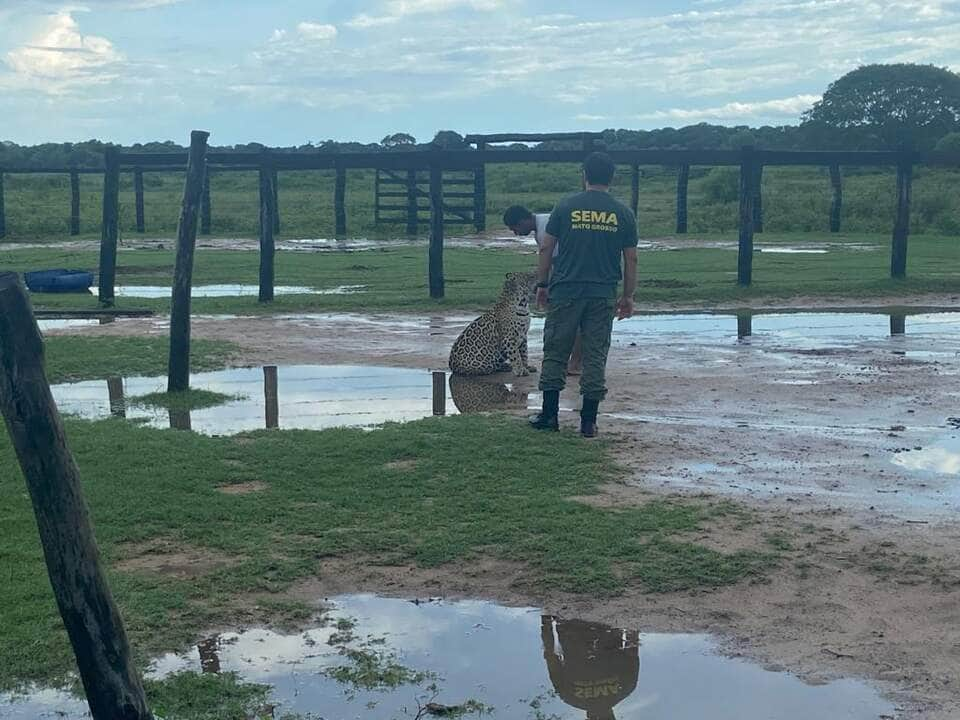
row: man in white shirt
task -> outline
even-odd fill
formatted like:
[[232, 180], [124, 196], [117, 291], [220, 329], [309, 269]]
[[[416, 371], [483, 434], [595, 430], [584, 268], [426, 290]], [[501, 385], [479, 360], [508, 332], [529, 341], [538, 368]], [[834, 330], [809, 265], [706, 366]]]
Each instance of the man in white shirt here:
[[[506, 210], [503, 217], [504, 224], [518, 237], [525, 237], [533, 233], [538, 247], [541, 246], [546, 230], [547, 223], [550, 217], [550, 213], [540, 213], [534, 214], [523, 206], [513, 205]], [[568, 365], [567, 375], [580, 375], [582, 371], [581, 337], [578, 331]], [[559, 243], [555, 246], [553, 255], [555, 259], [559, 249]]]

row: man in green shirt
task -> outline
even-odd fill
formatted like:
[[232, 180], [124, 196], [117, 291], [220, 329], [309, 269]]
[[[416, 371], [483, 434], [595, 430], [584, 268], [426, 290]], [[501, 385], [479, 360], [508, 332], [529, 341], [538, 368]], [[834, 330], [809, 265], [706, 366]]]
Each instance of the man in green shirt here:
[[[565, 385], [567, 364], [578, 330], [582, 336], [583, 371], [580, 382], [582, 401], [580, 432], [585, 437], [596, 437], [598, 405], [606, 397], [605, 372], [614, 316], [620, 319], [631, 318], [634, 308], [633, 296], [636, 288], [637, 244], [637, 225], [633, 213], [608, 193], [616, 166], [606, 153], [593, 153], [585, 160], [583, 168], [585, 191], [562, 200], [551, 214], [539, 252], [537, 301], [539, 306], [549, 305], [544, 332], [544, 360], [539, 386], [543, 394], [543, 410], [531, 420], [531, 426], [541, 430], [558, 430], [559, 395]], [[623, 294], [617, 297], [617, 288], [623, 278]]]

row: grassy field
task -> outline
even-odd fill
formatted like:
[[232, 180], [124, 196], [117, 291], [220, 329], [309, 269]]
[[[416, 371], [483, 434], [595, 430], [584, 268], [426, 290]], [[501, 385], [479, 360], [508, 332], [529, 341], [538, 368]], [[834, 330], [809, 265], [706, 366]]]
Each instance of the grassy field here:
[[[824, 170], [813, 168], [766, 168], [763, 181], [766, 230], [774, 232], [827, 232], [831, 196], [829, 178]], [[5, 180], [7, 215], [7, 241], [61, 240], [67, 237], [70, 205], [69, 177], [65, 176], [8, 175]], [[499, 228], [504, 208], [519, 202], [536, 211], [549, 211], [559, 197], [579, 189], [579, 173], [576, 165], [529, 164], [488, 167], [487, 227]], [[280, 173], [281, 237], [332, 237], [334, 230], [333, 197], [334, 176], [332, 171]], [[845, 168], [843, 229], [855, 233], [889, 233], [893, 225], [895, 182], [894, 170]], [[729, 233], [737, 227], [737, 170], [726, 168], [693, 168], [689, 196], [689, 230], [695, 233]], [[956, 192], [960, 171], [919, 168], [914, 182], [913, 229], [920, 234], [960, 235], [960, 195]], [[215, 174], [211, 184], [212, 234], [222, 237], [254, 237], [258, 229], [258, 206], [256, 173]], [[638, 216], [642, 233], [650, 237], [675, 231], [675, 169], [645, 166]], [[146, 234], [152, 237], [174, 234], [182, 195], [183, 176], [171, 173], [147, 173], [144, 178]], [[348, 172], [347, 199], [348, 231], [351, 236], [396, 237], [406, 232], [402, 225], [374, 225], [373, 171], [356, 170]], [[85, 174], [81, 178], [81, 234], [91, 237], [99, 234], [103, 178]], [[121, 235], [136, 236], [132, 174], [126, 173], [121, 178]], [[622, 200], [629, 200], [630, 177], [623, 173], [613, 189]], [[471, 228], [452, 226], [449, 233], [468, 232]]]
[[[178, 431], [141, 428], [120, 420], [67, 422], [68, 440], [79, 463], [103, 558], [140, 662], [159, 652], [183, 647], [212, 626], [305, 620], [310, 610], [283, 595], [293, 582], [316, 575], [322, 558], [341, 557], [362, 563], [433, 566], [464, 562], [482, 556], [526, 564], [531, 586], [603, 596], [632, 588], [661, 591], [728, 584], [762, 572], [776, 559], [772, 546], [723, 554], [697, 543], [693, 536], [721, 517], [750, 521], [728, 505], [699, 501], [654, 500], [630, 510], [609, 511], [568, 499], [591, 494], [618, 474], [603, 445], [580, 442], [567, 435], [530, 435], [512, 419], [466, 416], [390, 425], [376, 432], [353, 430], [259, 432], [232, 438], [212, 438]], [[0, 586], [0, 688], [11, 688], [30, 681], [55, 682], [71, 667], [71, 652], [48, 585], [32, 509], [10, 446], [0, 439], [0, 548], [4, 578]], [[217, 488], [255, 480], [262, 491], [228, 495]], [[179, 573], [158, 569], [181, 558], [199, 558], [190, 571]]]
[[[960, 242], [944, 236], [914, 236], [910, 239], [908, 279], [899, 282], [889, 279], [889, 239], [885, 236], [860, 235], [820, 236], [767, 233], [760, 242], [769, 246], [803, 247], [807, 243], [828, 241], [837, 244], [826, 254], [799, 254], [755, 253], [753, 285], [747, 289], [736, 286], [737, 253], [733, 250], [700, 248], [667, 251], [641, 251], [639, 259], [638, 309], [668, 302], [689, 307], [707, 307], [804, 297], [901, 297], [922, 293], [960, 293]], [[275, 283], [324, 289], [345, 285], [366, 285], [366, 291], [353, 294], [278, 296], [272, 304], [259, 304], [255, 298], [196, 298], [191, 306], [196, 313], [245, 313], [323, 311], [432, 311], [440, 309], [476, 309], [488, 306], [499, 292], [505, 272], [534, 267], [535, 257], [510, 251], [454, 249], [445, 250], [446, 297], [438, 302], [428, 298], [425, 247], [412, 246], [355, 253], [277, 253]], [[199, 250], [196, 256], [194, 284], [258, 282], [258, 254], [244, 251]], [[175, 254], [169, 250], [124, 250], [119, 253], [117, 285], [170, 285]], [[0, 269], [19, 271], [53, 267], [98, 268], [97, 252], [50, 248], [22, 249], [8, 246], [0, 252]], [[37, 309], [95, 309], [98, 303], [93, 295], [42, 295], [32, 296]], [[117, 308], [145, 308], [163, 312], [169, 309], [169, 299], [117, 298]], [[709, 236], [709, 239], [733, 241], [732, 236]]]

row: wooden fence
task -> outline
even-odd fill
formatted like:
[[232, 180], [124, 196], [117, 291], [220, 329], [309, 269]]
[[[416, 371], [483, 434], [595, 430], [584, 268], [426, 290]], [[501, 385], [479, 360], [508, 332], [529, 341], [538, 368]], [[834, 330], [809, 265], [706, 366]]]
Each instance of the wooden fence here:
[[[260, 221], [262, 284], [272, 277], [274, 238], [280, 226], [278, 174], [287, 171], [335, 170], [334, 208], [338, 238], [347, 234], [346, 179], [347, 170], [370, 169], [416, 180], [417, 171], [429, 173], [429, 284], [431, 297], [443, 297], [443, 244], [446, 206], [443, 188], [443, 173], [470, 171], [474, 173], [475, 221], [485, 216], [485, 168], [492, 164], [543, 163], [580, 163], [595, 144], [599, 134], [574, 133], [541, 135], [474, 135], [465, 139], [477, 149], [434, 149], [387, 152], [313, 153], [284, 153], [267, 150], [258, 153], [208, 152], [201, 203], [201, 233], [210, 233], [210, 173], [257, 170], [260, 175]], [[764, 166], [820, 166], [829, 168], [833, 197], [830, 212], [830, 231], [839, 232], [842, 201], [842, 167], [884, 166], [897, 168], [896, 218], [892, 232], [891, 277], [904, 278], [906, 271], [913, 170], [916, 165], [960, 167], [960, 153], [914, 153], [879, 151], [794, 151], [760, 150], [747, 146], [737, 150], [607, 150], [615, 163], [631, 169], [631, 203], [635, 211], [639, 201], [641, 166], [656, 165], [678, 167], [676, 232], [687, 232], [687, 195], [691, 166], [740, 168], [739, 248], [737, 282], [745, 286], [752, 282], [753, 238], [763, 225], [761, 182]], [[141, 177], [144, 172], [184, 171], [187, 163], [187, 153], [122, 153], [108, 148], [103, 170], [79, 169], [0, 169], [0, 237], [4, 222], [2, 179], [4, 173], [70, 173], [73, 189], [79, 173], [104, 172], [104, 185], [100, 288], [107, 284], [108, 297], [112, 297], [119, 219], [117, 194], [120, 172], [134, 172], [138, 230], [143, 226]], [[581, 139], [582, 148], [566, 150], [501, 148], [491, 147], [494, 143]], [[79, 232], [79, 193], [74, 189], [71, 196], [71, 232]], [[272, 280], [260, 290], [262, 301], [273, 298]], [[410, 201], [416, 205], [421, 192], [410, 192]], [[412, 228], [416, 220], [408, 207], [408, 223]]]

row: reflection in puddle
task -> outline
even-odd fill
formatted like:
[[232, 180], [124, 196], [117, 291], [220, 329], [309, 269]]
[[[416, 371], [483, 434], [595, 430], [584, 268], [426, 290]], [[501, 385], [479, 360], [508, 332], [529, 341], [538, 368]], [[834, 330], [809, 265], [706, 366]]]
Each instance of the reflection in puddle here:
[[[193, 286], [190, 294], [192, 298], [231, 297], [256, 297], [259, 293], [259, 286], [251, 284], [214, 284]], [[275, 295], [295, 295], [299, 294], [320, 295], [333, 295], [352, 294], [365, 291], [366, 285], [344, 285], [332, 288], [320, 289], [303, 286], [275, 286], [274, 291]], [[123, 297], [157, 299], [171, 298], [171, 288], [164, 286], [126, 285], [115, 287], [115, 297]], [[98, 287], [91, 287], [91, 292], [97, 295]]]
[[955, 433], [943, 437], [931, 444], [918, 449], [905, 448], [897, 452], [893, 458], [893, 463], [903, 469], [916, 472], [921, 471], [945, 475], [960, 475], [960, 439]]
[[[894, 710], [864, 683], [846, 680], [811, 686], [788, 674], [717, 655], [715, 642], [706, 635], [654, 634], [546, 615], [535, 609], [504, 607], [478, 601], [416, 603], [364, 595], [338, 598], [326, 625], [289, 636], [262, 629], [226, 633], [201, 641], [189, 654], [163, 656], [152, 663], [148, 675], [159, 678], [174, 672], [237, 672], [243, 681], [270, 684], [277, 715], [314, 713], [310, 717], [390, 719], [416, 716], [418, 705], [457, 706], [471, 700], [493, 709], [489, 715], [496, 718], [555, 718], [562, 720], [637, 718], [660, 720], [803, 720], [814, 718], [875, 719]], [[431, 677], [392, 689], [370, 689], [332, 679], [331, 671], [349, 662], [343, 653], [347, 648], [394, 660], [407, 669], [429, 673]], [[0, 716], [19, 719], [38, 717], [44, 708], [35, 695], [17, 704], [0, 695]], [[60, 696], [47, 697], [62, 702], [57, 709], [69, 720], [84, 717], [82, 703]], [[335, 621], [342, 617], [357, 622], [345, 640]]]
[[512, 409], [519, 410], [527, 409], [533, 399], [527, 391], [514, 390], [512, 385], [497, 381], [492, 378], [462, 376], [451, 374], [449, 384], [452, 399], [458, 411], [464, 414]]
[[333, 427], [372, 427], [388, 422], [404, 422], [439, 414], [457, 414], [456, 404], [443, 400], [443, 413], [437, 413], [433, 403], [434, 383], [429, 372], [413, 369], [359, 366], [269, 366], [262, 368], [239, 368], [191, 375], [191, 387], [225, 394], [235, 399], [223, 405], [190, 411], [158, 409], [131, 404], [124, 399], [165, 390], [166, 377], [146, 377], [120, 378], [53, 385], [52, 391], [60, 411], [87, 419], [102, 419], [110, 416], [126, 418], [153, 427], [195, 431], [206, 434], [221, 435], [266, 428], [305, 429], [316, 430]]

